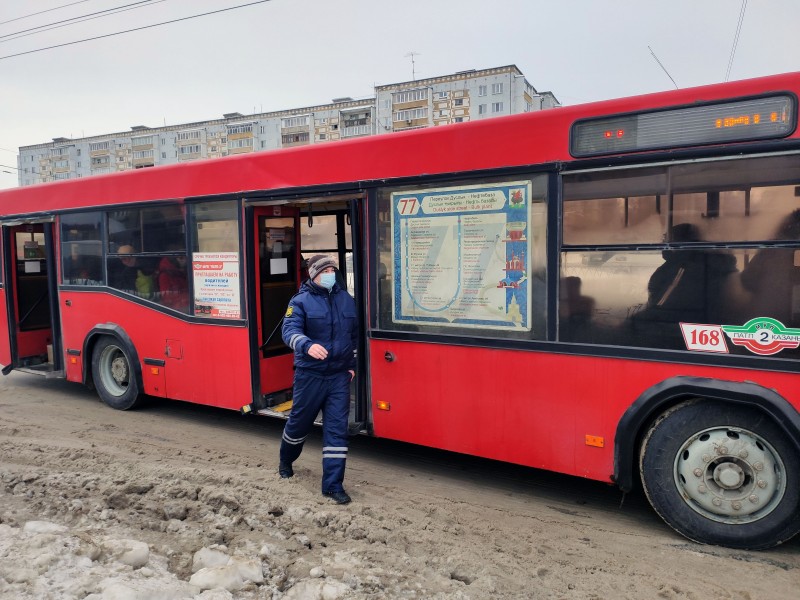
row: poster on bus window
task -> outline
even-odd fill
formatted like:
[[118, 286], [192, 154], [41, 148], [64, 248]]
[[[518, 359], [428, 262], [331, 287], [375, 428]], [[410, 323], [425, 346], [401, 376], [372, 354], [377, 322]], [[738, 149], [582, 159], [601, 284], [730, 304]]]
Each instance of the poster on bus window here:
[[531, 255], [531, 236], [529, 230], [531, 210], [531, 181], [521, 181], [498, 184], [453, 187], [392, 193], [393, 275], [393, 321], [397, 323], [424, 323], [443, 326], [531, 331], [531, 302], [529, 280], [529, 262]]
[[209, 252], [207, 253], [192, 253], [192, 264], [194, 295], [194, 315], [227, 319], [241, 319], [240, 287], [239, 274], [239, 252]]

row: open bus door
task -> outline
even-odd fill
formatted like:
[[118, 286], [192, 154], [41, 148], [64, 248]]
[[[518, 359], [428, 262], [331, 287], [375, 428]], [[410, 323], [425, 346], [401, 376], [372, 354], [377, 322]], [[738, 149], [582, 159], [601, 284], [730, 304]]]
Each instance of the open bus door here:
[[3, 295], [6, 311], [7, 335], [0, 340], [0, 359], [4, 366], [2, 372], [7, 375], [13, 368], [46, 375], [58, 375], [62, 369], [57, 294], [57, 272], [54, 245], [54, 223], [46, 222], [5, 223], [2, 227]]
[[[289, 203], [277, 206], [254, 206], [252, 210], [253, 254], [255, 296], [253, 300], [258, 324], [258, 353], [260, 384], [260, 397], [253, 408], [262, 414], [285, 416], [289, 414], [293, 376], [293, 353], [283, 342], [281, 336], [282, 320], [289, 302], [307, 276], [304, 261], [316, 254], [332, 255], [339, 265], [339, 285], [356, 298], [359, 314], [363, 314], [364, 283], [360, 260], [363, 237], [360, 226], [364, 194], [297, 198]], [[353, 431], [363, 431], [366, 420], [366, 396], [362, 366], [358, 368], [361, 375], [352, 383], [350, 424]], [[366, 330], [362, 319], [358, 352], [359, 364], [363, 365]]]
[[289, 401], [293, 378], [293, 354], [291, 349], [282, 342], [281, 327], [288, 302], [300, 287], [301, 278], [299, 210], [284, 205], [279, 206], [257, 207], [253, 208], [254, 254], [253, 264], [255, 279], [255, 310], [258, 326], [258, 369], [260, 384], [260, 395], [267, 407], [277, 407]]

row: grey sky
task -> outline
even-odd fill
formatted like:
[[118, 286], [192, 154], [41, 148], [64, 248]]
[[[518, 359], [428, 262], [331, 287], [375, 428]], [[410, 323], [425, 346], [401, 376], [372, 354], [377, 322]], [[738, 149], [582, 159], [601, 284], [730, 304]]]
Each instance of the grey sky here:
[[[50, 141], [54, 137], [80, 137], [127, 130], [134, 125], [156, 126], [217, 118], [228, 112], [262, 112], [326, 103], [336, 96], [371, 97], [373, 86], [412, 79], [410, 52], [415, 51], [417, 79], [468, 69], [517, 64], [537, 90], [551, 90], [564, 105], [672, 89], [672, 83], [650, 54], [649, 44], [681, 88], [724, 81], [741, 7], [741, 0], [425, 0], [274, 0], [265, 3], [168, 25], [0, 61], [0, 164], [15, 166], [18, 146]], [[795, 33], [800, 5], [796, 0], [749, 0], [730, 76], [731, 80], [800, 70], [800, 37]], [[141, 8], [17, 39], [0, 38], [0, 57], [17, 53], [247, 3], [254, 0], [163, 0]], [[134, 2], [130, 0], [90, 0], [56, 11], [0, 25], [0, 36], [37, 26]], [[0, 22], [66, 4], [74, 0], [5, 1], [0, 4]], [[0, 167], [0, 188], [16, 186], [16, 171]]]

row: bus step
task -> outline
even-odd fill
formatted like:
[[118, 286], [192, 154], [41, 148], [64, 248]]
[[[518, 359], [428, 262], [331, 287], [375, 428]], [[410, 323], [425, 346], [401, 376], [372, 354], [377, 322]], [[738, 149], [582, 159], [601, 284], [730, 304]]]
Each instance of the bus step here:
[[15, 370], [19, 372], [43, 376], [48, 379], [64, 378], [65, 374], [63, 370], [56, 371], [52, 363], [39, 364], [41, 365], [15, 368]]

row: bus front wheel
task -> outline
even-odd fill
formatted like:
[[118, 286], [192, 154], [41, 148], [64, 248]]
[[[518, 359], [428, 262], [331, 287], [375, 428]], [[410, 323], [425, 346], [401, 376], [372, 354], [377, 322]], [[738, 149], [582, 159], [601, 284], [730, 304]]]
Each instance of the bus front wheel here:
[[128, 353], [121, 343], [115, 338], [108, 336], [104, 336], [95, 345], [92, 355], [92, 373], [94, 383], [101, 400], [111, 407], [120, 410], [127, 410], [133, 408], [139, 403], [140, 395], [136, 374], [133, 370], [133, 365]]
[[765, 414], [755, 409], [725, 403], [694, 400], [674, 407], [660, 416], [646, 434], [640, 450], [640, 472], [645, 492], [651, 504], [664, 521], [679, 533], [694, 541], [744, 549], [762, 549], [772, 547], [786, 541], [800, 531], [800, 455], [785, 433]]

